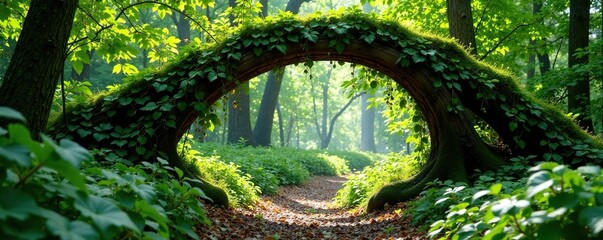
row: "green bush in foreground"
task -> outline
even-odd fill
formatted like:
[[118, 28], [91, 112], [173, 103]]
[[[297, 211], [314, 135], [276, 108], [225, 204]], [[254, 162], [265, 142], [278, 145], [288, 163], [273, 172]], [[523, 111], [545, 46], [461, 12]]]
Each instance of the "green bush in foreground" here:
[[[102, 166], [92, 160], [90, 152], [74, 142], [67, 140], [56, 141], [42, 135], [42, 142], [32, 140], [30, 133], [22, 124], [10, 124], [7, 129], [0, 128], [0, 239], [139, 239], [150, 239], [199, 238], [193, 229], [201, 224], [209, 224], [202, 204], [197, 198], [206, 196], [200, 189], [190, 187], [181, 170], [167, 166], [167, 162], [160, 159], [158, 164], [144, 163], [140, 166], [128, 166], [122, 163], [115, 162], [108, 166]], [[0, 107], [0, 117], [18, 120], [24, 122], [22, 115], [12, 110]]]
[[[599, 166], [584, 166], [574, 170], [554, 162], [545, 162], [529, 169], [532, 173], [524, 186], [510, 193], [503, 193], [504, 183], [497, 183], [483, 190], [461, 198], [447, 210], [445, 219], [437, 221], [431, 225], [429, 232], [430, 238], [451, 239], [598, 239], [602, 238], [603, 224], [603, 172]], [[445, 194], [436, 204], [447, 202], [452, 194]]]

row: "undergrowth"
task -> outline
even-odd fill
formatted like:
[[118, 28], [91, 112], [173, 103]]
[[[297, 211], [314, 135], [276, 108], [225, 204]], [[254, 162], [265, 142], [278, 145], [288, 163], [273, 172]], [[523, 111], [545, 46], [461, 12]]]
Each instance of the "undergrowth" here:
[[181, 154], [187, 161], [192, 170], [197, 172], [206, 180], [226, 190], [229, 197], [234, 206], [250, 206], [258, 200], [260, 194], [271, 195], [277, 192], [279, 186], [303, 184], [310, 176], [315, 175], [335, 176], [348, 174], [353, 171], [349, 168], [354, 165], [354, 169], [361, 169], [371, 164], [382, 156], [377, 154], [336, 151], [312, 150], [305, 150], [290, 148], [267, 148], [249, 147], [241, 145], [224, 145], [213, 143], [200, 143], [194, 140], [191, 135], [186, 135], [186, 141], [182, 140], [180, 146]]
[[372, 166], [364, 168], [361, 172], [350, 176], [348, 181], [344, 183], [343, 188], [339, 190], [335, 198], [336, 203], [344, 207], [349, 208], [366, 205], [369, 198], [383, 186], [394, 181], [404, 180], [409, 178], [418, 172], [419, 168], [416, 163], [416, 158], [414, 154], [410, 155], [403, 155], [396, 153], [391, 153], [388, 157], [376, 163]]
[[[103, 161], [103, 165], [93, 160], [92, 153], [74, 142], [64, 139], [57, 142], [45, 136], [41, 137], [42, 141], [33, 140], [29, 130], [21, 124], [10, 124], [7, 129], [0, 128], [0, 239], [171, 239], [198, 238], [195, 229], [211, 222], [205, 217], [204, 205], [198, 198], [207, 198], [201, 189], [191, 187], [188, 182], [195, 180], [184, 178], [182, 170], [170, 167], [164, 159], [157, 159], [156, 163], [143, 162], [142, 164], [133, 166], [117, 159]], [[25, 122], [23, 116], [13, 110], [0, 107], [0, 117]], [[102, 152], [96, 155], [103, 158]]]
[[407, 212], [412, 218], [415, 225], [423, 226], [423, 230], [429, 230], [429, 238], [448, 239], [601, 239], [603, 230], [603, 173], [600, 166], [582, 166], [575, 170], [554, 162], [543, 162], [533, 167], [528, 167], [531, 157], [512, 159], [512, 163], [495, 172], [477, 173], [474, 184], [470, 187], [463, 183], [454, 183], [450, 181], [432, 183], [431, 187], [422, 193], [420, 198], [412, 202]]

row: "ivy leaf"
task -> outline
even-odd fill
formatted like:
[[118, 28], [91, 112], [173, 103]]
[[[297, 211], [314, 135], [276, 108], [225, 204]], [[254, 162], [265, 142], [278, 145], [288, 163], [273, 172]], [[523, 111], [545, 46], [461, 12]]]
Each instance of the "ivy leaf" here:
[[371, 44], [373, 43], [375, 39], [375, 35], [371, 34], [367, 34], [369, 35], [365, 35], [361, 36], [361, 40], [362, 38], [366, 43]]
[[158, 107], [156, 103], [152, 102], [150, 102], [145, 105], [145, 106], [141, 108], [141, 110], [146, 111], [152, 111], [156, 109]]
[[11, 108], [5, 107], [0, 106], [0, 118], [8, 119], [17, 120], [21, 122], [26, 122], [26, 120], [24, 116], [19, 112]]
[[210, 71], [212, 72], [209, 72], [207, 76], [210, 82], [217, 80], [218, 76], [215, 71]]
[[297, 42], [295, 43], [299, 42], [299, 38], [298, 35], [288, 35], [287, 37], [287, 41], [288, 40], [292, 42]]
[[283, 44], [279, 44], [275, 46], [278, 50], [284, 54], [286, 54], [287, 46]]
[[252, 39], [245, 39], [243, 42], [243, 46], [246, 47], [248, 47], [253, 42]]
[[512, 132], [513, 131], [518, 128], [517, 122], [513, 121], [511, 122], [509, 122], [509, 128]]
[[257, 47], [253, 49], [254, 53], [256, 56], [260, 56], [262, 52], [262, 48]]
[[92, 219], [94, 224], [102, 231], [107, 231], [110, 226], [125, 227], [139, 234], [140, 231], [125, 212], [121, 211], [114, 203], [107, 199], [92, 195], [87, 198], [76, 199], [73, 206], [82, 213], [81, 214]]
[[345, 48], [345, 45], [343, 43], [339, 42], [338, 41], [335, 45], [335, 48], [338, 53], [341, 54]]

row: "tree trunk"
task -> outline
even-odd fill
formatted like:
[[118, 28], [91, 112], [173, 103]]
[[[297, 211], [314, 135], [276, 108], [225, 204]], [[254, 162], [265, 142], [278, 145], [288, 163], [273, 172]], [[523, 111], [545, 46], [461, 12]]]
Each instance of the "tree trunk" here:
[[475, 37], [475, 32], [473, 24], [472, 12], [471, 7], [470, 0], [447, 0], [447, 13], [449, 24], [449, 28], [451, 36], [459, 41], [464, 46], [471, 49], [471, 54], [477, 57], [477, 47]]
[[270, 71], [268, 77], [258, 112], [258, 116], [253, 131], [253, 137], [257, 144], [261, 146], [270, 146], [271, 144], [272, 129], [273, 125], [274, 113], [276, 107], [281, 86], [284, 73], [284, 68], [278, 68], [278, 69]]
[[[548, 52], [544, 49], [546, 49], [546, 40], [545, 38], [543, 42], [545, 43], [543, 46], [536, 46], [535, 50], [536, 50], [538, 57], [538, 63], [541, 76], [543, 75], [550, 70], [551, 66], [551, 64]], [[538, 15], [541, 11], [543, 4], [541, 0], [534, 0], [533, 3], [533, 15]], [[544, 21], [540, 21], [542, 22], [539, 24], [545, 25]]]
[[529, 49], [530, 53], [528, 57], [528, 60], [527, 65], [528, 69], [526, 73], [526, 77], [527, 81], [535, 76], [536, 59], [537, 49], [536, 51], [537, 45], [536, 47], [536, 42], [532, 40], [530, 40], [529, 43]]
[[249, 90], [249, 83], [247, 82], [241, 84], [228, 95], [228, 137], [227, 142], [230, 144], [240, 143], [242, 141], [247, 145], [255, 146], [256, 144], [253, 138], [250, 120], [250, 100], [248, 92]]
[[[236, 89], [232, 92], [228, 94], [228, 130], [227, 143], [232, 144], [240, 143], [242, 141], [247, 145], [256, 145], [253, 136], [250, 120], [250, 107], [249, 82], [239, 84]], [[229, 0], [229, 7], [236, 7], [236, 0]], [[229, 17], [231, 25], [235, 26], [234, 17], [231, 13]]]
[[[14, 52], [0, 88], [0, 105], [10, 107], [22, 113], [27, 119], [27, 125], [34, 137], [38, 138], [40, 132], [45, 131], [55, 90], [62, 71], [67, 51], [67, 45], [78, 2], [77, 0], [32, 0], [28, 13], [24, 21], [22, 30]], [[6, 122], [0, 122], [0, 126], [4, 126]]]
[[[568, 62], [569, 67], [573, 67], [579, 65], [588, 63], [588, 55], [581, 56], [575, 55], [579, 49], [587, 49], [589, 42], [589, 18], [590, 0], [570, 0], [570, 16]], [[591, 131], [593, 130], [593, 126], [590, 112], [590, 94], [589, 77], [587, 73], [577, 77], [575, 84], [568, 86], [568, 111], [574, 113], [580, 114], [577, 118], [579, 125], [584, 129]]]
[[280, 105], [277, 100], [277, 104], [276, 108], [278, 119], [279, 131], [280, 145], [281, 147], [285, 147], [285, 138], [284, 129], [283, 116], [281, 110]]
[[[277, 68], [274, 70], [270, 71], [266, 84], [259, 109], [257, 119], [253, 131], [253, 137], [258, 145], [263, 146], [271, 146], [271, 138], [272, 126], [276, 104], [280, 90], [284, 73], [284, 68]], [[286, 10], [294, 14], [297, 14], [302, 3], [308, 0], [291, 0], [287, 2]], [[262, 11], [263, 16], [267, 16], [268, 11], [267, 4], [267, 0], [265, 6], [263, 1], [261, 2], [263, 6]]]
[[361, 115], [361, 139], [360, 150], [365, 151], [376, 152], [375, 138], [374, 134], [375, 130], [375, 108], [368, 108], [368, 99], [375, 95], [366, 93], [362, 94]]
[[172, 20], [173, 20], [176, 26], [178, 35], [180, 42], [178, 43], [179, 47], [181, 47], [189, 43], [191, 39], [191, 29], [190, 20], [188, 20], [184, 14], [173, 12], [172, 16]]
[[322, 115], [320, 139], [320, 148], [325, 149], [329, 146], [328, 131], [328, 97], [329, 85], [332, 72], [332, 66], [329, 70], [326, 82], [322, 84], [322, 99], [323, 103], [322, 107]]

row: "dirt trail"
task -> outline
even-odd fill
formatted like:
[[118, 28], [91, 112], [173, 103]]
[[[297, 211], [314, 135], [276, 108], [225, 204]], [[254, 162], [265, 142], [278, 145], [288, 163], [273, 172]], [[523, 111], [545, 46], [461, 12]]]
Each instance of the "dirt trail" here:
[[201, 239], [425, 239], [425, 233], [419, 232], [410, 225], [408, 218], [402, 217], [403, 205], [399, 205], [379, 213], [371, 214], [363, 214], [334, 207], [331, 202], [337, 191], [347, 179], [340, 177], [333, 177], [315, 176], [303, 185], [282, 187], [277, 195], [263, 197], [253, 210], [243, 209], [236, 209], [226, 210], [214, 208], [208, 209], [208, 216], [214, 224], [211, 228], [203, 229], [199, 234]]

